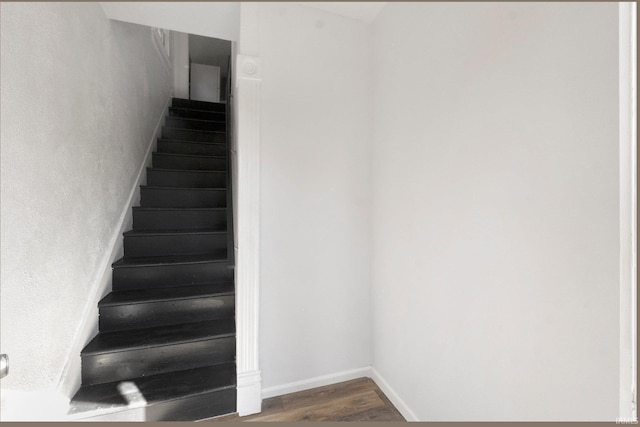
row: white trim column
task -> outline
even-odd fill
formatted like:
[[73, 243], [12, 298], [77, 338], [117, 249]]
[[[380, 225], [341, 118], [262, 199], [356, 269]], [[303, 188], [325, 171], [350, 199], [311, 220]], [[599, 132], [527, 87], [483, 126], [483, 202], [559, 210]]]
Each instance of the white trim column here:
[[237, 365], [237, 409], [240, 416], [250, 415], [261, 411], [261, 373], [259, 367], [258, 337], [259, 315], [259, 265], [260, 183], [260, 100], [261, 78], [259, 59], [255, 56], [237, 55], [237, 76], [235, 101], [237, 105], [237, 187], [238, 206], [237, 215], [237, 231], [238, 253], [236, 261]]

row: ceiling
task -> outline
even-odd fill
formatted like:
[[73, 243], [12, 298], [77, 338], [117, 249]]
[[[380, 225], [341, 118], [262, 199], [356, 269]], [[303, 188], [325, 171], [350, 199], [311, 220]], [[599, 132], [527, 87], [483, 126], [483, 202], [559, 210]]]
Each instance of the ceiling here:
[[295, 2], [297, 3], [306, 6], [312, 7], [346, 17], [355, 19], [369, 24], [373, 22], [381, 10], [386, 4], [386, 2]]

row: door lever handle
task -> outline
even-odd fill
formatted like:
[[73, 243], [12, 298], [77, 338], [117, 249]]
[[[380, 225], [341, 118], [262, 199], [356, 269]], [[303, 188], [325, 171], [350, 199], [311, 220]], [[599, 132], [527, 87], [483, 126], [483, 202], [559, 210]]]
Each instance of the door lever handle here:
[[9, 364], [8, 355], [6, 354], [1, 354], [0, 357], [0, 378], [3, 378], [7, 376], [9, 372]]

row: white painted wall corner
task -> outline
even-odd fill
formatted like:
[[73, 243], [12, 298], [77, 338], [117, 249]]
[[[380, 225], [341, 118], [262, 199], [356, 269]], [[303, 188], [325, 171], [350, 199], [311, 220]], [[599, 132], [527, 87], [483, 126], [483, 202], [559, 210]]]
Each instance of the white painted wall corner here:
[[381, 375], [376, 369], [370, 366], [360, 368], [353, 369], [293, 382], [263, 389], [262, 394], [263, 399], [302, 391], [334, 384], [359, 378], [371, 378], [404, 417], [408, 421], [420, 421], [415, 414], [398, 394]]
[[420, 421], [419, 419], [399, 395], [373, 366], [371, 369], [371, 378], [408, 422], [409, 421]]

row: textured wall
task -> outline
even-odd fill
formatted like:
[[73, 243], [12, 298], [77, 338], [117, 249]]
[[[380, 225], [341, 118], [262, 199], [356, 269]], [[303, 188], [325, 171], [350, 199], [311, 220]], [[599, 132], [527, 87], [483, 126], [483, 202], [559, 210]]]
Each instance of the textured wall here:
[[11, 374], [2, 381], [2, 389], [37, 390], [56, 386], [91, 289], [95, 284], [97, 272], [142, 162], [156, 123], [171, 89], [172, 78], [153, 44], [149, 28], [107, 20], [98, 3], [2, 3], [1, 8], [1, 202], [1, 351], [11, 356]]
[[375, 21], [374, 40], [375, 100], [373, 170], [373, 365], [420, 420], [600, 420], [614, 421], [618, 410], [618, 348], [619, 293], [618, 272], [618, 16], [617, 3], [389, 3]]
[[238, 41], [240, 18], [240, 2], [177, 2], [104, 2], [100, 3], [103, 9], [111, 19], [163, 28], [171, 30], [234, 41]]
[[261, 118], [261, 211], [260, 358], [264, 388], [269, 388], [367, 366], [370, 362], [369, 252], [370, 172], [368, 155], [370, 140], [370, 34], [365, 24], [299, 5], [276, 3], [261, 5], [259, 42], [263, 76]]

